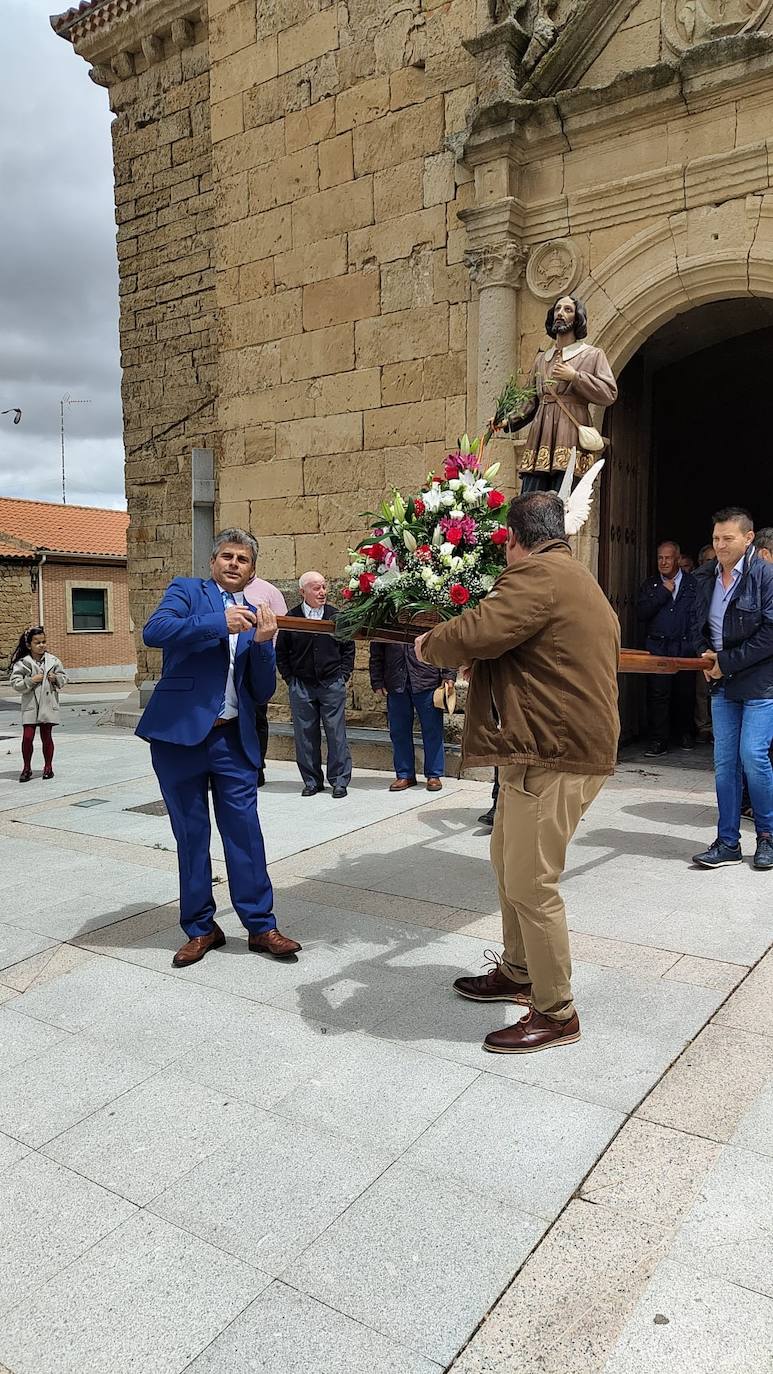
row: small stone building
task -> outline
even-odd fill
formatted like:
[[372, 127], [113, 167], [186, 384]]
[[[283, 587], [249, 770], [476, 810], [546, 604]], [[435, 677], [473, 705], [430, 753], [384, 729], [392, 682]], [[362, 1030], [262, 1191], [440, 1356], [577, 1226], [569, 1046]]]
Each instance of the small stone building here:
[[129, 611], [126, 541], [128, 514], [118, 511], [0, 497], [0, 670], [5, 671], [21, 633], [32, 624], [44, 624], [49, 649], [64, 662], [70, 682], [132, 680], [136, 671], [134, 628]]
[[[261, 572], [281, 582], [313, 565], [334, 576], [366, 510], [390, 484], [412, 488], [464, 429], [475, 429], [510, 371], [525, 373], [542, 345], [545, 307], [560, 293], [574, 289], [587, 301], [592, 341], [604, 348], [621, 381], [620, 400], [603, 421], [611, 442], [594, 520], [581, 549], [620, 614], [627, 642], [634, 642], [633, 597], [658, 537], [678, 538], [693, 554], [709, 535], [711, 510], [730, 500], [749, 505], [760, 523], [773, 523], [773, 494], [765, 477], [769, 420], [764, 366], [773, 340], [773, 5], [767, 0], [146, 0], [88, 0], [51, 21], [108, 91], [113, 112], [132, 608], [140, 624], [170, 572], [190, 569], [190, 452], [195, 445], [214, 449], [220, 521], [250, 525], [262, 538]], [[510, 488], [516, 485], [517, 443], [498, 442]]]

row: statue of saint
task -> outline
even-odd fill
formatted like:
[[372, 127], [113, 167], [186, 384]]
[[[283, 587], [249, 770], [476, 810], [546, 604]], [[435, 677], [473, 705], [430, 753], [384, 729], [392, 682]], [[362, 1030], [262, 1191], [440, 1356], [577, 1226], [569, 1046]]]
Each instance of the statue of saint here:
[[615, 401], [618, 393], [616, 381], [603, 351], [587, 342], [587, 312], [582, 302], [572, 295], [563, 295], [547, 311], [546, 332], [556, 342], [537, 356], [528, 382], [536, 393], [527, 410], [511, 419], [507, 428], [512, 432], [530, 423], [526, 446], [519, 465], [522, 492], [559, 489], [569, 462], [572, 449], [576, 448], [575, 480], [581, 478], [599, 457], [598, 452], [583, 450], [579, 426], [590, 426], [589, 405], [608, 406]]

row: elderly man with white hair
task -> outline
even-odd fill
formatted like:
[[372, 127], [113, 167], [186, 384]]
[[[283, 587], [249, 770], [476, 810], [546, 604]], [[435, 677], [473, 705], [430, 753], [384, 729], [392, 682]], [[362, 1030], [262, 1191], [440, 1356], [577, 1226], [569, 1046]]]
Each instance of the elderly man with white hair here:
[[[310, 797], [325, 790], [321, 754], [321, 730], [324, 726], [327, 745], [327, 779], [335, 799], [346, 797], [352, 771], [352, 762], [346, 734], [345, 708], [348, 683], [353, 671], [355, 647], [353, 642], [342, 642], [327, 634], [312, 634], [283, 630], [278, 635], [276, 646], [277, 669], [288, 685], [295, 740], [296, 758], [304, 784], [301, 796]], [[327, 602], [327, 582], [319, 572], [312, 570], [303, 574], [299, 580], [302, 601], [288, 612], [290, 617], [335, 620], [339, 611]]]

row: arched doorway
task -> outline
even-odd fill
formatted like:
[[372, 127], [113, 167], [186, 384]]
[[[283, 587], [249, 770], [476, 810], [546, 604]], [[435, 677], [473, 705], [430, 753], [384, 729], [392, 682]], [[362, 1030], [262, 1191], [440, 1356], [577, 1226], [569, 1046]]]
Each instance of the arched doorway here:
[[[654, 331], [628, 361], [619, 376], [620, 396], [605, 421], [610, 444], [601, 495], [599, 555], [599, 578], [620, 618], [626, 645], [639, 644], [635, 594], [641, 580], [655, 567], [655, 548], [660, 539], [673, 538], [694, 557], [711, 536], [711, 514], [727, 503], [747, 506], [759, 526], [773, 524], [773, 487], [768, 456], [773, 410], [773, 391], [768, 381], [766, 363], [773, 355], [773, 299], [745, 296], [710, 302], [680, 313]], [[636, 735], [642, 722], [642, 692], [636, 682], [623, 680], [621, 709], [625, 736]]]

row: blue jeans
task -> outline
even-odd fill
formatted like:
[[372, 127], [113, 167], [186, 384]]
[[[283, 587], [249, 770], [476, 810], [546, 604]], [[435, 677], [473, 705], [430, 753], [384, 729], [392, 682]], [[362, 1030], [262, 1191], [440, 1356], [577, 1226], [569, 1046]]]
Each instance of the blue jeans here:
[[728, 700], [721, 687], [711, 698], [716, 790], [719, 810], [718, 836], [722, 843], [731, 846], [739, 845], [742, 786], [742, 774], [746, 775], [757, 834], [773, 834], [773, 768], [769, 753], [773, 732], [773, 699], [758, 699], [741, 702]]
[[414, 709], [419, 719], [423, 744], [425, 777], [442, 777], [444, 773], [443, 713], [433, 705], [433, 689], [413, 693], [408, 682], [404, 692], [387, 692], [387, 705], [390, 735], [392, 741], [395, 773], [398, 778], [415, 778], [416, 768], [413, 735]]

